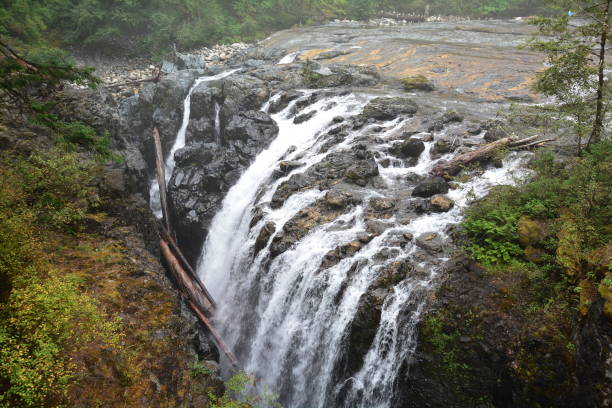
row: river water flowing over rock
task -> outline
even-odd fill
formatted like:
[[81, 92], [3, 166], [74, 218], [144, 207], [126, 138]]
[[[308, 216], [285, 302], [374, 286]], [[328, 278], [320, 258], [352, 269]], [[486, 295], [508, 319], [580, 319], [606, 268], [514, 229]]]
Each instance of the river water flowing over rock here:
[[[486, 92], [470, 95], [447, 88], [430, 92], [404, 92], [397, 81], [358, 61], [373, 46], [358, 35], [370, 35], [368, 30], [355, 26], [330, 25], [313, 29], [313, 57], [331, 47], [315, 44], [328, 34], [342, 39], [342, 52], [324, 57], [335, 61], [302, 63], [304, 42], [287, 31], [266, 40], [282, 48], [251, 48], [219, 70], [171, 74], [182, 80], [180, 90], [171, 93], [178, 107], [168, 115], [182, 118], [181, 126], [171, 127], [164, 119], [165, 129], [179, 129], [162, 142], [170, 148], [166, 166], [171, 216], [177, 231], [177, 238], [220, 306], [213, 321], [242, 367], [279, 396], [283, 406], [292, 408], [355, 407], [400, 407], [410, 382], [410, 368], [417, 342], [417, 327], [428, 300], [454, 253], [453, 232], [467, 205], [499, 184], [512, 184], [525, 175], [524, 166], [532, 154], [516, 152], [462, 173], [452, 182], [429, 175], [434, 165], [484, 144], [493, 136], [491, 119], [517, 88], [506, 94], [488, 82]], [[467, 42], [476, 43], [467, 23], [457, 30], [467, 41], [442, 39], [438, 48], [445, 52], [454, 47], [470, 53]], [[153, 97], [175, 80], [171, 76], [163, 86], [143, 91], [144, 97], [130, 102], [133, 112], [148, 115], [146, 95]], [[487, 41], [496, 36], [514, 43], [513, 23], [504, 22], [487, 32]], [[147, 151], [151, 208], [159, 214], [159, 192], [151, 177], [153, 167]], [[424, 25], [416, 33], [417, 48], [423, 49]], [[510, 81], [514, 85], [527, 81], [522, 74]], [[535, 56], [522, 53], [519, 59], [535, 60]], [[341, 64], [344, 58], [361, 66]], [[526, 29], [520, 25], [516, 35], [524, 35]], [[431, 50], [434, 38], [424, 47]]]
[[[406, 176], [424, 177], [437, 161], [431, 158], [432, 141], [425, 142], [425, 149], [417, 162], [406, 165], [400, 163], [384, 168], [379, 163], [391, 159], [386, 152], [394, 136], [414, 119], [395, 119], [382, 123], [376, 134], [377, 145], [365, 147], [364, 142], [372, 137], [372, 125], [346, 132], [345, 139], [326, 150], [327, 135], [335, 126], [334, 117], [357, 116], [371, 97], [361, 94], [350, 94], [345, 96], [325, 98], [304, 110], [318, 113], [306, 123], [294, 124], [294, 103], [273, 117], [279, 125], [279, 136], [255, 161], [230, 190], [212, 223], [199, 267], [201, 275], [222, 305], [216, 320], [223, 326], [223, 333], [247, 370], [282, 395], [282, 399], [289, 407], [391, 407], [398, 376], [405, 373], [415, 341], [414, 330], [430, 287], [445, 258], [446, 227], [461, 220], [461, 211], [469, 200], [483, 195], [491, 185], [512, 183], [524, 155], [512, 155], [501, 169], [489, 169], [479, 178], [457, 186], [449, 195], [456, 205], [450, 212], [411, 216], [407, 207], [422, 199], [412, 199], [409, 194], [415, 184]], [[328, 191], [305, 185], [279, 205], [271, 206], [275, 194], [291, 180], [300, 178], [315, 166], [332, 162], [332, 155], [353, 150], [358, 164], [359, 152], [370, 153], [376, 166], [365, 186], [337, 179]], [[274, 178], [275, 170], [284, 163], [299, 161], [300, 166], [278, 179]], [[275, 248], [290, 233], [295, 223], [300, 238], [287, 248]], [[328, 266], [330, 253], [353, 246], [339, 262]], [[379, 316], [369, 321], [363, 315], [378, 313], [369, 309], [379, 309]], [[267, 245], [260, 244], [262, 234], [267, 235]], [[373, 325], [369, 328], [356, 327], [362, 324]]]

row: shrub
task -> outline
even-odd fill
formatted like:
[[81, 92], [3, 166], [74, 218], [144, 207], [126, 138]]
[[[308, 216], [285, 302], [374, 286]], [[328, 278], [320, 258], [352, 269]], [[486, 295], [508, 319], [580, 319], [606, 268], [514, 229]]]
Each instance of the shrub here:
[[18, 162], [15, 167], [15, 173], [8, 177], [18, 177], [22, 185], [22, 193], [39, 221], [59, 230], [74, 232], [79, 228], [79, 223], [84, 217], [89, 207], [98, 205], [99, 199], [92, 185], [94, 170], [91, 164], [80, 161], [74, 152], [65, 152], [55, 149], [47, 153], [35, 155], [28, 159]]
[[463, 227], [468, 239], [466, 249], [475, 259], [487, 265], [498, 265], [524, 261], [521, 256], [523, 252], [518, 242], [517, 226], [519, 218], [524, 216], [543, 221], [549, 226], [548, 236], [536, 244], [546, 253], [542, 263], [538, 267], [546, 275], [557, 270], [564, 270], [573, 280], [579, 279], [587, 273], [590, 253], [608, 244], [611, 237], [608, 225], [612, 207], [611, 201], [612, 169], [612, 141], [604, 141], [592, 146], [591, 152], [581, 157], [569, 159], [562, 164], [555, 163], [551, 153], [541, 153], [533, 165], [534, 178], [520, 187], [501, 187], [492, 190], [488, 196], [469, 209]]

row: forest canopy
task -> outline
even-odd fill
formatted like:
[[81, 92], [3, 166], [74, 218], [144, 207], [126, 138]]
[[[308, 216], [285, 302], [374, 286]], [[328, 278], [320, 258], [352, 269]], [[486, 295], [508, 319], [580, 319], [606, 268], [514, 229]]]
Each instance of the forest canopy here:
[[160, 51], [174, 44], [181, 49], [223, 42], [248, 41], [264, 36], [275, 30], [334, 18], [365, 19], [389, 12], [437, 15], [450, 15], [484, 17], [504, 17], [537, 13], [544, 10], [544, 0], [50, 0], [42, 2], [37, 0], [0, 0], [0, 34], [25, 43], [43, 43], [60, 47], [73, 46], [94, 48], [112, 54], [120, 52], [142, 53]]

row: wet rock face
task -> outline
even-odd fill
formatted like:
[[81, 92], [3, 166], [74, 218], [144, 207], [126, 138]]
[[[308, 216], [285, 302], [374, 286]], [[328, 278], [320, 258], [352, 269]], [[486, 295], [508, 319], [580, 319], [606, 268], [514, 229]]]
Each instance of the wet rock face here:
[[360, 298], [358, 306], [358, 311], [352, 323], [349, 337], [347, 340], [348, 354], [352, 357], [347, 363], [346, 371], [349, 375], [357, 370], [361, 367], [363, 360], [373, 341], [380, 322], [383, 303], [395, 284], [400, 282], [413, 271], [411, 264], [407, 262], [396, 261], [390, 264], [381, 270], [377, 278], [365, 294]]
[[276, 235], [273, 239], [270, 248], [270, 253], [271, 257], [275, 257], [288, 250], [294, 244], [303, 238], [310, 231], [315, 227], [333, 220], [339, 216], [343, 211], [338, 207], [330, 204], [324, 199], [318, 201], [313, 205], [301, 211], [284, 225], [281, 232]]
[[[605, 360], [600, 357], [610, 342], [610, 331], [604, 327], [603, 304], [594, 304], [587, 315], [582, 316], [579, 323], [570, 323], [572, 312], [567, 310], [551, 312], [543, 319], [534, 318], [533, 313], [526, 319], [526, 309], [532, 300], [530, 292], [524, 288], [524, 279], [518, 271], [489, 275], [483, 267], [463, 258], [455, 258], [447, 268], [445, 280], [437, 290], [419, 329], [419, 340], [410, 376], [397, 386], [400, 392], [395, 406], [418, 408], [426, 406], [437, 408], [449, 407], [464, 408], [495, 406], [504, 408], [527, 407], [593, 408], [607, 405], [606, 398], [610, 391], [606, 377]], [[567, 341], [575, 345], [568, 350]], [[556, 317], [549, 314], [560, 313]]]
[[[225, 123], [221, 144], [213, 141], [212, 130], [206, 131], [200, 124], [202, 119], [196, 119], [192, 131], [192, 142], [175, 155], [176, 167], [169, 185], [169, 193], [172, 217], [177, 227], [177, 235], [188, 256], [194, 259], [198, 256], [209, 224], [219, 208], [226, 192], [238, 179], [243, 171], [259, 153], [268, 146], [278, 133], [278, 128], [268, 115], [260, 111], [248, 110], [236, 114]], [[206, 117], [205, 114], [196, 113], [195, 117]], [[207, 142], [194, 141], [203, 137]], [[198, 109], [194, 105], [192, 109]]]

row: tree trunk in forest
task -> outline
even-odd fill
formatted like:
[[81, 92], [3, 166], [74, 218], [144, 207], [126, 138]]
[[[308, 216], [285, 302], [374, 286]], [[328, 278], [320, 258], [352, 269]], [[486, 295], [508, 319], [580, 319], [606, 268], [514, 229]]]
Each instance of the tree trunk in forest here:
[[593, 143], [597, 143], [600, 139], [603, 128], [603, 121], [605, 113], [603, 103], [603, 95], [605, 83], [605, 62], [606, 46], [609, 28], [609, 17], [610, 7], [612, 0], [607, 0], [606, 8], [604, 13], [601, 36], [600, 39], [600, 47], [598, 73], [598, 78], [597, 97], [595, 118], [593, 128], [586, 147], [588, 150], [592, 142]]

